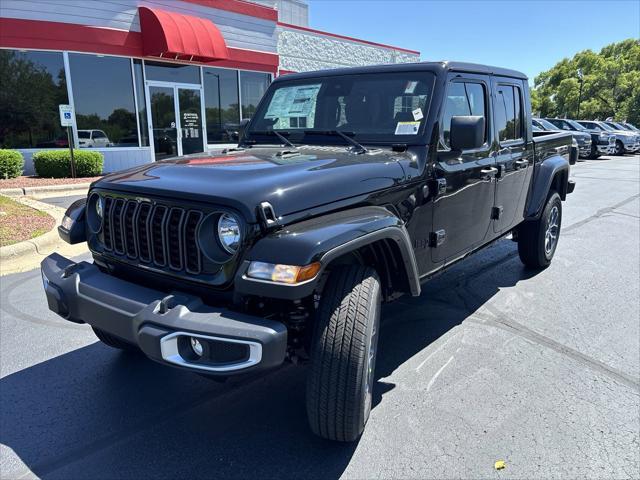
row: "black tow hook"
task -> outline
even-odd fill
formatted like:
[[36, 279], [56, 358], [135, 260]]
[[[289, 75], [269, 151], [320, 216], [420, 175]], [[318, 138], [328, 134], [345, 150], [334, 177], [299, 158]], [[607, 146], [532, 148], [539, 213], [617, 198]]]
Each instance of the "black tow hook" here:
[[69, 277], [78, 270], [82, 269], [82, 264], [72, 263], [63, 269], [61, 277], [65, 279]]

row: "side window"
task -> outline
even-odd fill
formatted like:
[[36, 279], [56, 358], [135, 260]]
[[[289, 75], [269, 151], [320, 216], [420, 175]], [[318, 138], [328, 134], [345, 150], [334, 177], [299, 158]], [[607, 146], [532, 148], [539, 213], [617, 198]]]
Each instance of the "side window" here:
[[481, 83], [461, 82], [455, 82], [450, 84], [445, 101], [444, 113], [442, 123], [442, 142], [446, 148], [450, 148], [450, 138], [451, 118], [454, 116], [467, 116], [472, 115], [485, 117], [485, 141], [487, 137], [488, 125], [486, 118], [486, 97], [485, 88]]
[[502, 142], [517, 140], [523, 138], [522, 131], [522, 113], [520, 89], [517, 87], [509, 85], [499, 85], [497, 91], [496, 104], [496, 128], [498, 129], [499, 139]]

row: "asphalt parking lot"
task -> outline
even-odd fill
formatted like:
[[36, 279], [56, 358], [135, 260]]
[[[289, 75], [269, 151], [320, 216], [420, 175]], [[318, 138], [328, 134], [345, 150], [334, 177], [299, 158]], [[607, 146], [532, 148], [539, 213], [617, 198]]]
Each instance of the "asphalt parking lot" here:
[[[520, 263], [514, 243], [504, 239], [426, 284], [421, 297], [403, 299], [385, 309], [371, 418], [362, 439], [354, 445], [334, 444], [313, 437], [307, 428], [304, 406], [304, 367], [286, 366], [270, 375], [240, 384], [222, 384], [153, 363], [142, 356], [117, 352], [99, 344], [88, 326], [69, 324], [47, 310], [38, 270], [1, 278], [0, 367], [0, 478], [276, 478], [637, 478], [640, 474], [640, 155], [581, 162], [571, 169], [578, 186], [565, 204], [562, 232], [554, 263], [542, 272], [527, 271]], [[506, 469], [495, 471], [495, 460], [505, 460]]]

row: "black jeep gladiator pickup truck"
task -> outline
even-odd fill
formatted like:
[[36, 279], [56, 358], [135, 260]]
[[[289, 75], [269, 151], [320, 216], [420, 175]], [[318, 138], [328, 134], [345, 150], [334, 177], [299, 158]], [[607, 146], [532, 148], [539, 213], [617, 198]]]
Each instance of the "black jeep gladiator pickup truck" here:
[[53, 253], [42, 262], [42, 276], [49, 308], [70, 322], [89, 323], [102, 343], [119, 349], [138, 349], [153, 360], [187, 370], [220, 377], [266, 370], [284, 363], [309, 364], [306, 399], [308, 417], [312, 432], [331, 440], [352, 441], [361, 435], [370, 413], [382, 302], [390, 302], [402, 294], [420, 295], [422, 283], [441, 270], [511, 232], [525, 266], [545, 268], [554, 256], [561, 228], [562, 202], [575, 186], [569, 179], [569, 164], [577, 155], [569, 132], [533, 136], [527, 78], [517, 71], [464, 63], [434, 62], [357, 68], [287, 75], [274, 80], [242, 134], [238, 147], [220, 153], [175, 158], [108, 175], [92, 184], [87, 199], [74, 203], [67, 211], [58, 233], [69, 243], [87, 242], [94, 262], [75, 262]]

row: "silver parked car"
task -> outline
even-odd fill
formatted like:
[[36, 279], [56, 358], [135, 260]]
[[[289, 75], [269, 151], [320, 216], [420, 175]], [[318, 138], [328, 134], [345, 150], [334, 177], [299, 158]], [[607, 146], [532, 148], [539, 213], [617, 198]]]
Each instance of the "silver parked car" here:
[[615, 153], [618, 155], [622, 155], [625, 153], [633, 153], [640, 150], [640, 135], [637, 134], [624, 129], [620, 130], [621, 127], [614, 127], [607, 124], [607, 122], [597, 121], [579, 120], [578, 122], [585, 127], [589, 129], [593, 129], [611, 133], [616, 136], [616, 146]]
[[616, 122], [619, 124], [623, 126], [628, 130], [634, 132], [636, 132], [640, 133], [640, 129], [633, 125], [633, 124], [626, 122]]

